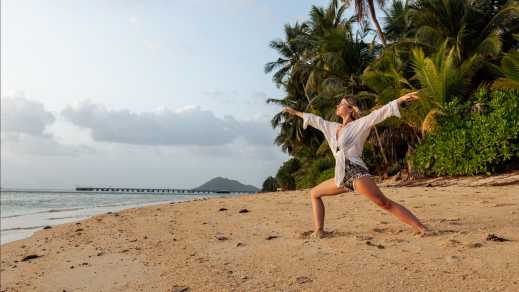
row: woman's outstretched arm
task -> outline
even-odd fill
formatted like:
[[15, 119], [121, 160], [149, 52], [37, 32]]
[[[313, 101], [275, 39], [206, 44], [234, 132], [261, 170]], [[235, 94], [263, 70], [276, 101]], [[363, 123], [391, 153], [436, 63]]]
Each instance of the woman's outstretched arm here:
[[291, 114], [289, 115], [294, 115], [299, 117], [303, 119], [303, 129], [306, 129], [308, 125], [309, 125], [319, 130], [325, 134], [326, 137], [329, 133], [329, 129], [328, 124], [330, 124], [331, 123], [325, 120], [321, 117], [311, 113], [301, 112], [294, 109], [290, 107], [285, 107], [282, 111]]
[[290, 107], [284, 107], [283, 110], [283, 112], [285, 112], [291, 115], [295, 115], [301, 118], [303, 118], [303, 112], [298, 111]]
[[418, 99], [416, 92], [411, 92], [400, 97], [375, 110], [369, 114], [359, 119], [358, 122], [362, 123], [363, 127], [370, 127], [375, 125], [379, 123], [392, 116], [402, 117], [399, 110], [399, 107], [402, 102], [408, 101], [412, 101]]

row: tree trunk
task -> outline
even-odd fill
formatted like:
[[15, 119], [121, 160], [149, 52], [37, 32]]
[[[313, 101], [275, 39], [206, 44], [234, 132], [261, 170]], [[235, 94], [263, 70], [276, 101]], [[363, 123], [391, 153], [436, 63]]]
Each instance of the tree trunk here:
[[[373, 0], [369, 0], [367, 1], [371, 19], [374, 24], [377, 31], [378, 35], [381, 40], [384, 47], [386, 46], [386, 40], [376, 16]], [[376, 126], [374, 128], [379, 148], [380, 146], [382, 156], [384, 160], [385, 165], [384, 176], [387, 176], [388, 160], [385, 154], [384, 148], [381, 142], [379, 134]]]
[[386, 153], [384, 153], [384, 147], [382, 147], [382, 141], [380, 141], [380, 136], [378, 135], [378, 131], [376, 126], [372, 127], [375, 129], [375, 135], [377, 138], [378, 147], [380, 147], [380, 154], [382, 154], [382, 159], [384, 159], [384, 163], [386, 167], [386, 169], [389, 163], [387, 160]]
[[376, 14], [374, 5], [373, 0], [368, 0], [368, 6], [370, 14], [371, 19], [374, 24], [379, 37], [381, 40], [384, 47], [386, 46], [386, 42], [385, 37], [383, 33], [379, 23], [376, 17]]

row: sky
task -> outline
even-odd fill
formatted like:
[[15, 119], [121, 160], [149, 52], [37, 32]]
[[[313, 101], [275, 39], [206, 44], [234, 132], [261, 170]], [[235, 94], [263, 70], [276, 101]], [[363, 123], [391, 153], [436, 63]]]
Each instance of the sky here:
[[328, 5], [328, 1], [225, 0], [153, 1], [125, 0], [1, 0], [1, 186], [28, 188], [72, 188], [79, 186], [167, 187], [184, 188], [195, 187], [218, 175], [260, 187], [268, 176], [275, 175], [279, 166], [290, 157], [273, 144], [276, 133], [269, 121], [281, 108], [265, 102], [267, 98], [282, 98], [284, 93], [272, 83], [272, 75], [264, 73], [264, 64], [279, 57], [268, 45], [270, 41], [283, 37], [283, 24], [306, 20], [312, 5]]

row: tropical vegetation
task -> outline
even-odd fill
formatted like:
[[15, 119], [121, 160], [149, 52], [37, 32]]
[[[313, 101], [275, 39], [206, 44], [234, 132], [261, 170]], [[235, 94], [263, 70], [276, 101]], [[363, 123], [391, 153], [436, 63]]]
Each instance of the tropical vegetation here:
[[[265, 72], [273, 75], [273, 82], [286, 94], [281, 98], [269, 98], [267, 102], [317, 114], [329, 120], [335, 120], [335, 105], [343, 95], [354, 95], [365, 114], [410, 91], [417, 91], [421, 99], [401, 108], [402, 119], [390, 118], [374, 127], [365, 146], [363, 160], [368, 164], [371, 173], [387, 176], [403, 171], [411, 177], [421, 175], [463, 175], [486, 174], [518, 167], [519, 155], [518, 145], [519, 61], [519, 1], [491, 0], [470, 1], [466, 0], [366, 1], [343, 1], [331, 0], [327, 7], [312, 6], [307, 21], [284, 25], [284, 38], [271, 41], [270, 46], [280, 57], [265, 65]], [[275, 178], [278, 187], [289, 189], [310, 187], [333, 176], [334, 160], [321, 133], [310, 127], [303, 131], [301, 119], [279, 111], [272, 119], [272, 126], [279, 132], [274, 142], [292, 157], [281, 166]], [[351, 4], [355, 13], [350, 16], [345, 14]], [[375, 3], [385, 16], [376, 15]]]

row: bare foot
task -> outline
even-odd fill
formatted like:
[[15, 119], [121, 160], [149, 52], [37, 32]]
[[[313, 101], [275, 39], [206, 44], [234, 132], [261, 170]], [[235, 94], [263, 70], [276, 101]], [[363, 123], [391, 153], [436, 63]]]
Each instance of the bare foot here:
[[317, 238], [319, 239], [328, 237], [332, 236], [335, 232], [336, 231], [331, 231], [317, 230], [319, 231], [315, 231], [309, 236], [312, 238]]

